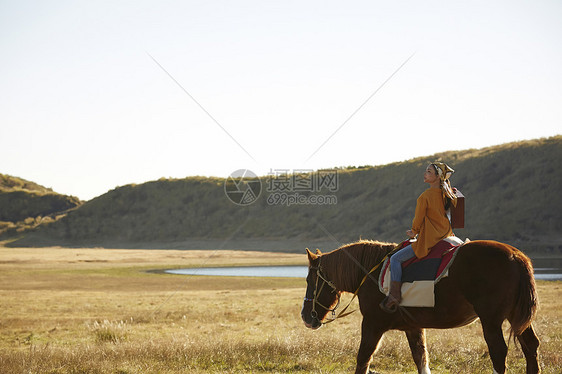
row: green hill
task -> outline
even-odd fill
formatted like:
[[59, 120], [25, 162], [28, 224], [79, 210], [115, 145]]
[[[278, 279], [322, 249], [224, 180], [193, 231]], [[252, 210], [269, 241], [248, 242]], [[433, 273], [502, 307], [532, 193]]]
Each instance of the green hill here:
[[[119, 187], [86, 203], [60, 220], [31, 232], [10, 245], [17, 246], [54, 245], [154, 248], [200, 248], [259, 249], [301, 251], [305, 246], [332, 249], [342, 243], [362, 238], [396, 241], [403, 240], [413, 217], [417, 196], [427, 187], [422, 180], [423, 171], [430, 160], [443, 159], [457, 171], [450, 180], [466, 197], [466, 227], [454, 231], [461, 238], [500, 240], [513, 244], [526, 251], [562, 253], [562, 240], [559, 236], [562, 202], [562, 135], [551, 138], [512, 143], [476, 150], [453, 151], [382, 166], [338, 169], [334, 171], [316, 172], [301, 176], [300, 183], [291, 185], [287, 193], [307, 198], [312, 195], [338, 199], [336, 204], [320, 204], [270, 205], [280, 196], [270, 189], [291, 180], [261, 178], [262, 193], [254, 203], [246, 206], [235, 205], [225, 196], [225, 179], [195, 177], [173, 180], [163, 179], [142, 184]], [[322, 173], [336, 178], [337, 184], [316, 192], [306, 191], [306, 182]]]
[[0, 174], [0, 234], [5, 238], [20, 235], [25, 231], [37, 227], [42, 224], [51, 223], [62, 217], [68, 209], [73, 209], [81, 204], [80, 200], [74, 197], [59, 194], [52, 191], [52, 189], [44, 187], [40, 185], [17, 177]]

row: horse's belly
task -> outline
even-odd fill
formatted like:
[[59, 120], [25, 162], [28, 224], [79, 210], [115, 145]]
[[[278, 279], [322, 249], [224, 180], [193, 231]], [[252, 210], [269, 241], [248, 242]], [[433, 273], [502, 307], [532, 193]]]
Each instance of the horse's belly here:
[[406, 325], [398, 327], [400, 329], [407, 329], [413, 327], [429, 328], [444, 329], [464, 326], [474, 322], [478, 317], [471, 308], [453, 309], [447, 309], [447, 310], [432, 308], [404, 308], [406, 312], [403, 312]]
[[435, 287], [435, 307], [430, 309], [426, 316], [425, 327], [432, 328], [447, 328], [463, 326], [474, 322], [478, 317], [473, 306], [465, 297], [452, 279], [443, 278]]

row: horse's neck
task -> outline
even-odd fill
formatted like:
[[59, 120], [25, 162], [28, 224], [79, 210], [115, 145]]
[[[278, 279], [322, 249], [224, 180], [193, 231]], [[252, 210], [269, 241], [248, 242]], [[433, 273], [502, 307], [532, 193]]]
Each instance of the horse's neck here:
[[[326, 276], [332, 280], [340, 291], [349, 292], [354, 293], [360, 286], [362, 281], [373, 268], [382, 263], [388, 251], [381, 248], [358, 248], [350, 249], [342, 248], [340, 250], [327, 254], [330, 258], [331, 267], [326, 268]], [[380, 269], [376, 269], [369, 276], [377, 278], [380, 270]]]
[[363, 261], [361, 262], [361, 266], [356, 267], [358, 273], [355, 278], [355, 283], [351, 292], [356, 292], [359, 287], [369, 278], [373, 279], [375, 283], [378, 282], [378, 279], [382, 265], [385, 259], [388, 252], [382, 248], [375, 253], [369, 256], [365, 256]]

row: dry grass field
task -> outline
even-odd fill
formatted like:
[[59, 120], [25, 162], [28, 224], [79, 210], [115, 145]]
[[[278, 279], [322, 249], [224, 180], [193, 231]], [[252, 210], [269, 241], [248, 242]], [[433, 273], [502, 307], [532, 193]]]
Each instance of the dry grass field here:
[[[305, 264], [306, 256], [292, 254], [218, 251], [131, 250], [41, 248], [0, 248], [0, 373], [332, 373], [352, 373], [359, 340], [360, 314], [356, 313], [316, 331], [307, 330], [299, 318], [305, 284], [303, 279], [271, 278], [182, 276], [148, 271], [175, 267], [268, 264]], [[427, 330], [431, 367], [434, 373], [476, 373], [493, 371], [478, 322], [462, 328], [449, 330]], [[538, 283], [541, 306], [535, 325], [542, 343], [540, 350], [543, 373], [562, 373], [562, 282], [542, 282]], [[416, 373], [403, 332], [389, 332], [374, 359], [375, 369], [381, 373]], [[511, 342], [508, 357], [509, 373], [524, 373], [524, 359], [519, 348]]]

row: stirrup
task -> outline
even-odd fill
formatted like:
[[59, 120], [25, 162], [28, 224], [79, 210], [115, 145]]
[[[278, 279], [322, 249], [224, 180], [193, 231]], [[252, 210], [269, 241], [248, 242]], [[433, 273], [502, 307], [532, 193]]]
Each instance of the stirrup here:
[[[380, 308], [385, 312], [391, 314], [396, 312], [398, 308], [398, 304], [396, 298], [389, 294], [389, 295], [384, 298], [379, 305]], [[394, 304], [390, 306], [385, 305], [390, 301], [394, 302]]]

